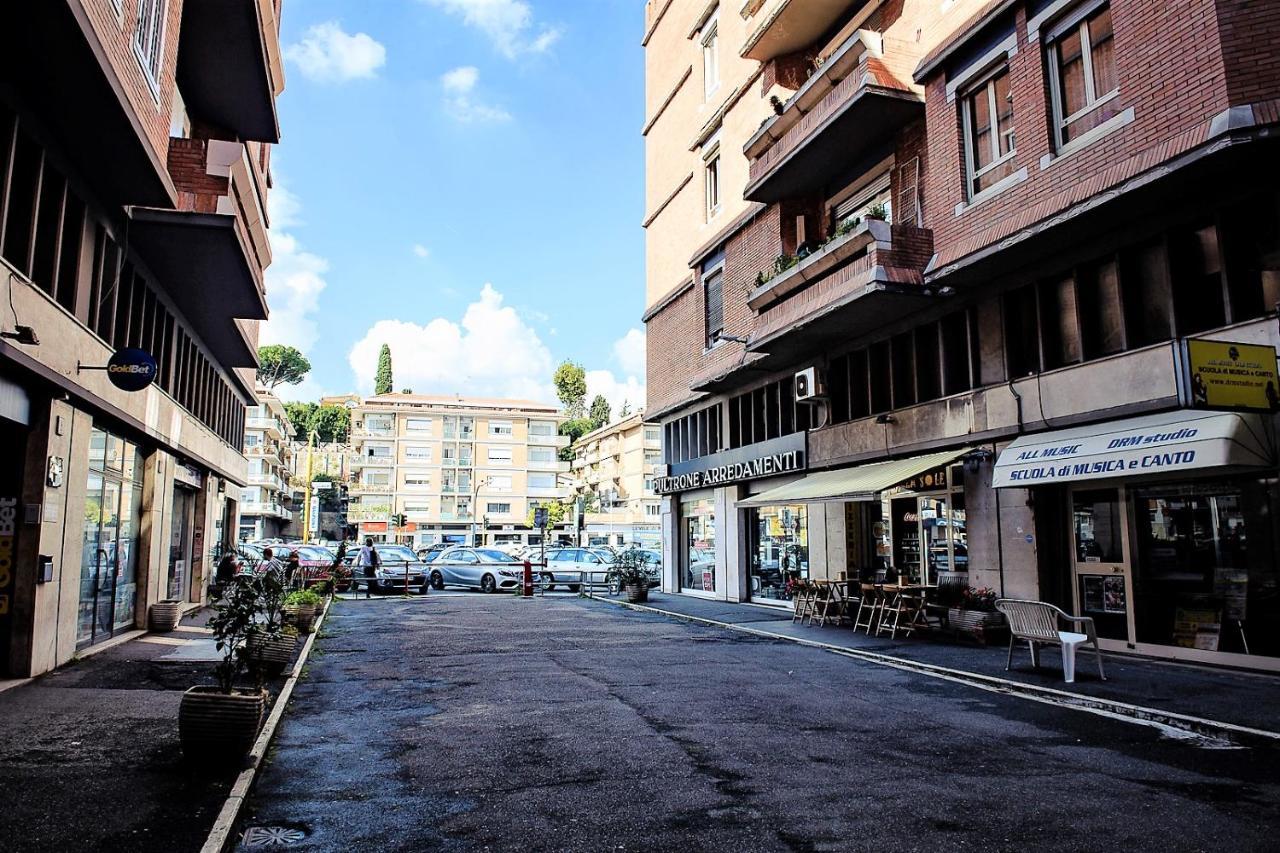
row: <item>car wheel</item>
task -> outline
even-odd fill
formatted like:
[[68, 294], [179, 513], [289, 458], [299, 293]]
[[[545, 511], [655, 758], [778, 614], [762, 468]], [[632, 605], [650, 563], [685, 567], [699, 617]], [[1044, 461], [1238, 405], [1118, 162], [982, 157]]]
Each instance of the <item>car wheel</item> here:
[[620, 595], [622, 590], [620, 581], [611, 581], [609, 584], [608, 591], [610, 595]]
[[439, 571], [433, 571], [430, 575], [430, 586], [436, 590], [443, 590], [445, 586], [442, 575]]
[[493, 593], [496, 589], [496, 582], [494, 578], [491, 574], [486, 574], [482, 577], [481, 584], [481, 591], [485, 593]]

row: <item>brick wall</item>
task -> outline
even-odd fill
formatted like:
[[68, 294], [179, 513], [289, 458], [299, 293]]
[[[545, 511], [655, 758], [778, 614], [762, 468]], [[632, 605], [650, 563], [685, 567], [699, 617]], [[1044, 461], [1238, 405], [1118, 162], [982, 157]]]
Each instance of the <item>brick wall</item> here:
[[175, 138], [170, 141], [167, 161], [170, 174], [179, 192], [178, 209], [205, 213], [217, 213], [218, 198], [230, 192], [229, 178], [207, 174], [207, 141], [200, 139], [185, 139]]
[[1228, 105], [1225, 76], [1218, 41], [1210, 36], [1215, 30], [1215, 0], [1186, 0], [1177, 4], [1158, 0], [1112, 0], [1120, 109], [1134, 108], [1134, 123], [1042, 170], [1039, 160], [1051, 150], [1050, 110], [1042, 49], [1026, 42], [1026, 12], [1017, 11], [1018, 52], [1009, 62], [1017, 132], [1017, 167], [1028, 169], [1028, 180], [957, 216], [954, 208], [964, 200], [963, 154], [959, 118], [959, 99], [948, 104], [942, 70], [927, 80], [926, 106], [928, 167], [924, 194], [925, 224], [932, 229], [941, 252], [961, 246], [966, 254], [1008, 236], [1013, 223], [1026, 220], [1025, 211], [1035, 210], [1037, 219], [1045, 218], [1079, 199], [1079, 189], [1106, 170], [1207, 123]]
[[1280, 92], [1280, 4], [1272, 0], [1216, 0], [1218, 33], [1223, 53], [1228, 96], [1233, 106], [1275, 99]]

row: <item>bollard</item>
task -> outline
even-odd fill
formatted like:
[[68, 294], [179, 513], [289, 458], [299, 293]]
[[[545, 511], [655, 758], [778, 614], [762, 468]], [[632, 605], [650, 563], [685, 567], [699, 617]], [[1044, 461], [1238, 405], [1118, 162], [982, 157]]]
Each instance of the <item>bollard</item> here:
[[523, 564], [524, 569], [523, 580], [523, 597], [533, 597], [533, 584], [532, 567], [530, 561], [526, 559]]

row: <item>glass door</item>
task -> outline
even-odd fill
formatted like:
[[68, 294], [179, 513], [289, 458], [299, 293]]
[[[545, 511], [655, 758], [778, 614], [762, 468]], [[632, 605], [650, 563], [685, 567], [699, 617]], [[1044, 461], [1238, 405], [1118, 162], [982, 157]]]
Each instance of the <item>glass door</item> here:
[[189, 570], [191, 558], [191, 539], [190, 534], [192, 510], [194, 503], [194, 493], [181, 487], [175, 487], [173, 495], [167, 595], [169, 600], [187, 601], [189, 593]]
[[1100, 638], [1111, 643], [1113, 647], [1132, 647], [1134, 632], [1132, 599], [1133, 587], [1130, 560], [1131, 551], [1126, 520], [1126, 495], [1122, 488], [1072, 490], [1071, 494], [1074, 594], [1077, 614], [1093, 618]]

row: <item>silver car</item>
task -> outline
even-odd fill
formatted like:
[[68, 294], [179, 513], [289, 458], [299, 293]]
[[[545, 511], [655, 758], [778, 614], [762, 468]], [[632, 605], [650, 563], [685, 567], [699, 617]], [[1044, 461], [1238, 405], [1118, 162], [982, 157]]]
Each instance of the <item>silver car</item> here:
[[604, 582], [614, 560], [613, 554], [605, 549], [589, 548], [560, 548], [547, 550], [547, 568], [551, 575], [547, 589], [554, 589], [554, 585], [563, 585], [573, 592], [578, 591], [582, 582], [584, 572], [589, 573], [586, 580], [598, 583]]
[[446, 586], [458, 586], [477, 589], [487, 593], [499, 590], [513, 590], [523, 584], [523, 562], [501, 551], [491, 548], [458, 547], [443, 552], [430, 564], [429, 584], [438, 591]]
[[394, 592], [402, 592], [407, 587], [425, 593], [427, 588], [426, 564], [420, 560], [412, 549], [406, 546], [388, 543], [376, 543], [375, 548], [379, 561], [371, 587], [373, 591]]

